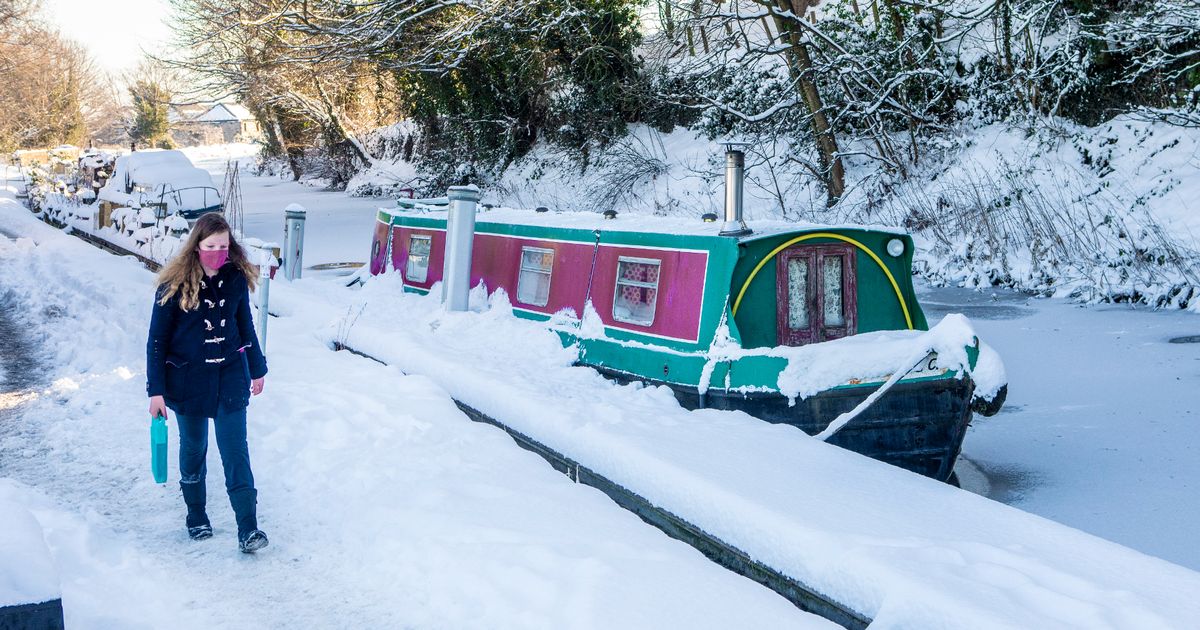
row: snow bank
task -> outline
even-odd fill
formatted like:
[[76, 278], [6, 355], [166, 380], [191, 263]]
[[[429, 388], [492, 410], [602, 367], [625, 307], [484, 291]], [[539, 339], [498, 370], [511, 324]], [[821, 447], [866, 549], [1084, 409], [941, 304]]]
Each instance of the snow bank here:
[[1187, 129], [1121, 117], [1091, 129], [1052, 120], [1061, 128], [1036, 130], [1031, 134], [997, 124], [977, 130], [961, 139], [961, 148], [892, 189], [887, 198], [863, 200], [875, 220], [913, 225], [918, 249], [913, 269], [937, 282], [973, 287], [999, 285], [1088, 302], [1115, 301], [1200, 309], [1200, 223], [1196, 200], [1200, 194], [1200, 140]]
[[46, 544], [39, 523], [18, 499], [15, 483], [8, 479], [0, 478], [0, 530], [0, 607], [47, 602], [60, 598], [61, 593], [57, 571]]
[[263, 146], [253, 143], [228, 143], [230, 144], [207, 145], [191, 147], [187, 147], [180, 149], [195, 165], [208, 171], [216, 177], [223, 176], [227, 164], [231, 162], [240, 165], [243, 175], [248, 172], [248, 168], [256, 163]]
[[[596, 150], [586, 168], [575, 158], [543, 143], [504, 172], [495, 186], [500, 203], [517, 207], [535, 207], [541, 205], [566, 211], [602, 212], [611, 208], [626, 213], [699, 217], [706, 212], [722, 213], [723, 208], [724, 148], [718, 143], [684, 127], [664, 134], [647, 125], [630, 125], [628, 135], [602, 150]], [[748, 219], [796, 218], [780, 211], [769, 177], [751, 155], [747, 163], [744, 211]]]
[[[1200, 310], [1200, 183], [1200, 140], [1193, 130], [1121, 116], [1091, 129], [1052, 118], [1033, 131], [996, 124], [933, 140], [909, 178], [898, 182], [880, 173], [874, 147], [846, 145], [847, 194], [837, 206], [828, 209], [820, 185], [799, 162], [788, 161], [795, 149], [784, 142], [758, 142], [746, 151], [745, 212], [748, 219], [910, 225], [918, 232], [918, 272], [939, 281], [967, 286], [1001, 285], [1088, 301], [1130, 301]], [[613, 208], [627, 215], [665, 215], [698, 218], [705, 212], [722, 213], [724, 150], [720, 142], [683, 127], [664, 134], [646, 125], [631, 125], [625, 137], [583, 156], [542, 143], [486, 184], [487, 195], [501, 205], [596, 213]], [[356, 181], [363, 194], [399, 196], [413, 188], [418, 196], [444, 194], [428, 188], [413, 161], [397, 161], [360, 174]], [[398, 137], [417, 133], [404, 123], [377, 131], [377, 143], [394, 155]]]
[[[725, 150], [719, 141], [682, 127], [665, 134], [645, 124], [632, 124], [627, 135], [603, 148], [592, 147], [585, 165], [579, 154], [542, 143], [498, 175], [496, 181], [481, 182], [499, 204], [521, 208], [542, 206], [567, 212], [602, 212], [612, 208], [623, 214], [699, 217], [706, 212], [722, 213]], [[799, 219], [841, 221], [823, 212], [824, 196], [809, 172], [791, 165], [783, 157], [795, 150], [784, 141], [773, 145], [755, 145], [747, 156], [745, 212], [748, 219]], [[375, 155], [396, 156], [390, 160], [378, 159], [373, 167], [355, 176], [346, 190], [354, 194], [373, 196], [407, 196], [411, 188], [417, 197], [442, 195], [444, 190], [428, 190], [428, 177], [419, 169], [419, 161], [404, 160], [406, 142], [420, 134], [413, 123], [406, 121], [371, 131], [365, 142]]]
[[1161, 223], [1186, 246], [1194, 250], [1200, 250], [1200, 136], [1194, 129], [1141, 120], [1125, 115], [1084, 132], [1073, 142], [1083, 164], [1093, 168], [1100, 187], [1109, 189], [1132, 210], [1142, 206], [1155, 219]]

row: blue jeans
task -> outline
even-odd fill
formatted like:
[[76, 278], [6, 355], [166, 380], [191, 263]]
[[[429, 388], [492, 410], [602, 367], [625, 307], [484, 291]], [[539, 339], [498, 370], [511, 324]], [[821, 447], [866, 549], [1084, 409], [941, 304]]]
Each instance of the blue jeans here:
[[[246, 427], [246, 408], [233, 411], [219, 411], [213, 422], [224, 471], [226, 489], [236, 518], [240, 539], [257, 528], [256, 511], [256, 493], [249, 457]], [[208, 418], [176, 414], [180, 437], [179, 451], [180, 485], [188, 510], [187, 527], [210, 524], [205, 510], [206, 498], [206, 459], [208, 443]]]

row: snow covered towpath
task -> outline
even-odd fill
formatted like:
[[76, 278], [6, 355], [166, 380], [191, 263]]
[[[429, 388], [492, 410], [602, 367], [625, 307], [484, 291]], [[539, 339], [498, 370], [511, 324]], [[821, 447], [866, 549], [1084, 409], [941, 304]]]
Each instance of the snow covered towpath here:
[[[832, 624], [798, 610], [774, 593], [712, 564], [691, 548], [663, 536], [595, 491], [583, 490], [512, 444], [502, 432], [467, 420], [441, 388], [427, 378], [402, 374], [346, 353], [331, 353], [304, 317], [272, 320], [266, 392], [250, 406], [250, 443], [260, 495], [260, 521], [273, 544], [257, 556], [238, 554], [215, 449], [209, 453], [210, 510], [217, 536], [199, 544], [187, 539], [174, 467], [168, 485], [153, 484], [148, 467], [144, 347], [153, 277], [136, 262], [112, 256], [34, 220], [25, 209], [0, 198], [0, 229], [28, 238], [0, 241], [0, 283], [6, 300], [17, 305], [51, 367], [46, 383], [0, 429], [0, 495], [32, 512], [42, 529], [60, 577], [68, 628], [734, 628], [830, 628]], [[0, 586], [23, 568], [0, 566]]]
[[[477, 312], [447, 313], [431, 298], [402, 293], [398, 276], [372, 278], [361, 291], [350, 291], [322, 279], [309, 279], [272, 289], [273, 304], [286, 319], [308, 320], [314, 328], [326, 322], [323, 337], [366, 352], [407, 373], [426, 375], [454, 397], [575, 460], [764, 563], [868, 618], [878, 628], [1041, 628], [1045, 627], [1200, 628], [1200, 574], [1068, 527], [816, 441], [789, 427], [767, 424], [740, 413], [681, 410], [665, 388], [621, 387], [585, 368], [571, 367], [573, 354], [539, 324], [515, 318], [502, 295], [476, 301]], [[393, 384], [379, 380], [381, 392]]]

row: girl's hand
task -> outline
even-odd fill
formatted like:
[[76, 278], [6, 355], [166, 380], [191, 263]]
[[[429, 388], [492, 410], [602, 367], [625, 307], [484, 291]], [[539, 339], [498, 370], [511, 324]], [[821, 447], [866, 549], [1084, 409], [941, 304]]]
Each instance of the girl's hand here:
[[167, 409], [163, 396], [159, 395], [150, 397], [149, 411], [151, 418], [162, 417], [167, 419]]
[[258, 395], [262, 393], [264, 387], [265, 381], [265, 377], [254, 379], [251, 380], [251, 391], [252, 395]]

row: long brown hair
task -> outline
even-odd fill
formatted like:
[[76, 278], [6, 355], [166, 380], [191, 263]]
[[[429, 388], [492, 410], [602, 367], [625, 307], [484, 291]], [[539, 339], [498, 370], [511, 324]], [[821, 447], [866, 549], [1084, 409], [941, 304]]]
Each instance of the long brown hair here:
[[158, 304], [164, 304], [178, 293], [180, 309], [191, 310], [198, 306], [199, 300], [200, 283], [204, 275], [198, 252], [200, 242], [212, 235], [229, 232], [229, 264], [233, 264], [243, 273], [250, 289], [255, 288], [259, 271], [257, 266], [248, 261], [244, 250], [235, 239], [229, 225], [220, 213], [206, 213], [197, 220], [182, 248], [161, 270], [157, 279], [159, 286], [164, 287]]

